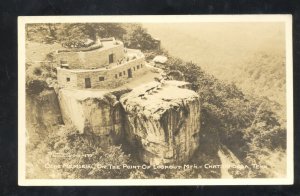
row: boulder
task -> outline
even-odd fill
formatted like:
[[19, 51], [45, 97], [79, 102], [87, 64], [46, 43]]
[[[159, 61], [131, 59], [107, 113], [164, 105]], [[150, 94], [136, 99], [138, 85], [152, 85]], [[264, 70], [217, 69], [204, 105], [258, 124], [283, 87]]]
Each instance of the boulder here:
[[169, 82], [162, 85], [158, 82], [152, 82], [136, 88], [121, 97], [120, 101], [125, 111], [125, 123], [124, 127], [128, 140], [137, 145], [134, 149], [137, 153], [142, 161], [153, 165], [154, 164], [181, 163], [189, 160], [199, 145], [200, 119], [200, 104], [199, 95], [193, 91], [182, 87], [187, 86], [185, 82], [176, 81], [178, 82]]

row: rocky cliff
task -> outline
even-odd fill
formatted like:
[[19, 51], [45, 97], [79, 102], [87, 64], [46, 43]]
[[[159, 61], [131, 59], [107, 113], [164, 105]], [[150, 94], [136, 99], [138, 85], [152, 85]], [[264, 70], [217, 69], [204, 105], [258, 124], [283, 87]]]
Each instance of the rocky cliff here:
[[26, 96], [26, 139], [29, 145], [29, 146], [33, 147], [37, 144], [45, 141], [45, 139], [57, 131], [59, 126], [63, 123], [57, 95], [53, 89], [46, 89], [41, 92], [37, 94], [31, 94]]
[[26, 96], [26, 116], [27, 128], [30, 128], [40, 132], [54, 131], [55, 130], [51, 130], [56, 126], [54, 125], [58, 125], [62, 123], [62, 118], [58, 100], [55, 91], [52, 89], [47, 89], [36, 95], [34, 95]]
[[106, 146], [118, 142], [122, 135], [121, 128], [122, 128], [121, 121], [122, 123], [121, 106], [118, 101], [116, 96], [111, 93], [106, 91], [70, 90], [64, 89], [60, 89], [58, 93], [59, 95], [60, 105], [62, 112], [63, 119], [65, 124], [69, 124], [74, 125], [77, 130], [81, 133], [83, 133], [87, 131], [91, 131], [102, 137], [103, 145]]
[[137, 148], [141, 160], [147, 163], [153, 164], [170, 163], [180, 162], [189, 160], [192, 155], [199, 144], [200, 118], [200, 103], [198, 94], [195, 92], [184, 88], [188, 86], [186, 82], [172, 81], [166, 81], [163, 85], [158, 82], [149, 83], [136, 88], [132, 91], [122, 96], [120, 101], [125, 111], [126, 117], [124, 126], [127, 138], [131, 141], [138, 144]]
[[58, 93], [60, 105], [64, 122], [66, 124], [74, 125], [77, 130], [81, 133], [91, 131], [102, 137], [102, 144], [105, 146], [112, 144], [122, 143], [126, 140], [134, 147], [132, 148], [142, 161], [150, 164], [173, 163], [189, 160], [192, 155], [199, 144], [200, 118], [200, 104], [199, 97], [197, 93], [189, 89], [189, 83], [181, 81], [166, 81], [162, 83], [154, 81], [126, 91], [122, 90], [115, 92], [96, 90], [76, 90], [60, 89]]

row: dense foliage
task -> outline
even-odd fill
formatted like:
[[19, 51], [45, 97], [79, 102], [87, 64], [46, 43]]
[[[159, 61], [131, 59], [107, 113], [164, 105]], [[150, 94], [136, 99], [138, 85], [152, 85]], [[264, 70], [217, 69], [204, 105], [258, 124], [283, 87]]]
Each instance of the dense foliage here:
[[[102, 138], [96, 135], [89, 133], [83, 135], [75, 132], [69, 132], [61, 136], [54, 138], [51, 144], [54, 153], [76, 155], [76, 157], [64, 157], [53, 159], [53, 163], [62, 165], [67, 164], [71, 167], [66, 166], [60, 169], [64, 178], [107, 178], [129, 178], [130, 174], [130, 170], [124, 170], [104, 168], [101, 166], [119, 165], [126, 164], [130, 164], [130, 155], [125, 155], [120, 146], [110, 146], [106, 148], [101, 147], [100, 142]], [[74, 168], [71, 166], [88, 166], [83, 169]]]
[[68, 48], [73, 47], [85, 47], [84, 42], [88, 39], [96, 41], [97, 37], [104, 38], [110, 37], [114, 37], [123, 41], [126, 47], [144, 49], [153, 49], [156, 45], [153, 38], [147, 33], [145, 29], [140, 26], [142, 25], [130, 25], [115, 23], [66, 23], [62, 24], [56, 23], [51, 23], [47, 24], [28, 24], [26, 27], [27, 39], [30, 41], [34, 41], [48, 43], [52, 43], [57, 42]]
[[148, 34], [146, 30], [139, 25], [129, 25], [131, 26], [126, 26], [127, 32], [123, 37], [123, 40], [126, 47], [130, 48], [134, 48], [144, 50], [148, 50], [157, 48], [157, 44], [150, 34]]
[[281, 104], [284, 109], [285, 105], [285, 53], [276, 51], [264, 51], [262, 52], [258, 52], [246, 59], [243, 66], [241, 66], [232, 73], [231, 79], [237, 83], [244, 91], [249, 92], [257, 96], [266, 96], [270, 99], [275, 101]]
[[[120, 146], [111, 146], [104, 148], [100, 146], [101, 138], [93, 133], [80, 134], [72, 127], [61, 126], [57, 128], [56, 132], [34, 141], [31, 139], [30, 145], [27, 145], [28, 158], [31, 159], [38, 160], [38, 162], [34, 164], [27, 164], [28, 176], [33, 179], [35, 176], [49, 178], [107, 178], [129, 178], [131, 170], [123, 170], [103, 168], [102, 166], [130, 164], [130, 155], [125, 155]], [[37, 135], [31, 135], [31, 137], [37, 137]]]
[[44, 90], [48, 88], [47, 81], [46, 83], [46, 78], [51, 76], [51, 71], [45, 66], [38, 65], [27, 63], [26, 66], [26, 91], [27, 95], [37, 95]]

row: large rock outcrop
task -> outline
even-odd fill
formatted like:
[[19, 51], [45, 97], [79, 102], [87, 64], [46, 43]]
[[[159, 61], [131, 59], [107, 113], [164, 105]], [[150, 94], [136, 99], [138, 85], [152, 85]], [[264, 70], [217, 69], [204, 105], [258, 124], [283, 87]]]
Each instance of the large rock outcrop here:
[[149, 83], [136, 88], [132, 91], [122, 96], [120, 100], [126, 114], [125, 124], [124, 126], [127, 138], [130, 141], [135, 141], [139, 145], [134, 149], [139, 152], [140, 159], [147, 163], [153, 164], [172, 163], [177, 163], [189, 160], [192, 155], [199, 144], [200, 118], [200, 104], [199, 95], [195, 92], [184, 87], [188, 86], [186, 82], [174, 81], [166, 81], [163, 85], [158, 82]]
[[71, 90], [65, 89], [59, 89], [59, 97], [62, 114], [65, 124], [69, 124], [74, 125], [77, 130], [81, 133], [83, 133], [87, 131], [91, 131], [102, 137], [101, 141], [104, 147], [105, 146], [119, 142], [118, 141], [122, 135], [121, 129], [122, 127], [122, 116], [121, 114], [122, 108], [115, 95], [106, 91]]
[[190, 87], [189, 83], [181, 81], [166, 81], [162, 84], [154, 81], [141, 86], [133, 88], [133, 90], [113, 92], [97, 90], [78, 90], [60, 89], [58, 93], [61, 110], [65, 125], [66, 124], [74, 125], [79, 132], [83, 133], [87, 131], [91, 131], [102, 137], [101, 141], [103, 146], [124, 142], [125, 139], [132, 144], [132, 153], [136, 152], [142, 161], [150, 164], [177, 163], [188, 161], [191, 157], [199, 145], [200, 117], [200, 104], [199, 95], [195, 92], [188, 89]]
[[26, 118], [27, 125], [26, 125], [28, 129], [32, 130], [34, 130], [29, 133], [35, 132], [39, 132], [42, 135], [56, 130], [56, 125], [58, 125], [62, 124], [62, 118], [60, 108], [58, 102], [57, 96], [54, 90], [55, 89], [48, 89], [43, 91], [36, 95], [31, 95], [27, 94], [26, 99]]

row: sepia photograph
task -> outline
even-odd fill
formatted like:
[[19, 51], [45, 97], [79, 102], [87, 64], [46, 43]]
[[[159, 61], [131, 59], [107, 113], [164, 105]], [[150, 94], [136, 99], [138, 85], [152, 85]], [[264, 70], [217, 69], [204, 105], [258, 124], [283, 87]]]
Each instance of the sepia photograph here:
[[127, 185], [198, 185], [293, 184], [293, 118], [292, 19], [291, 15], [229, 15], [225, 16], [54, 16], [29, 16], [19, 17], [18, 41], [19, 59], [18, 63], [19, 73], [19, 155], [19, 185], [69, 185], [73, 186], [90, 185], [108, 186]]

